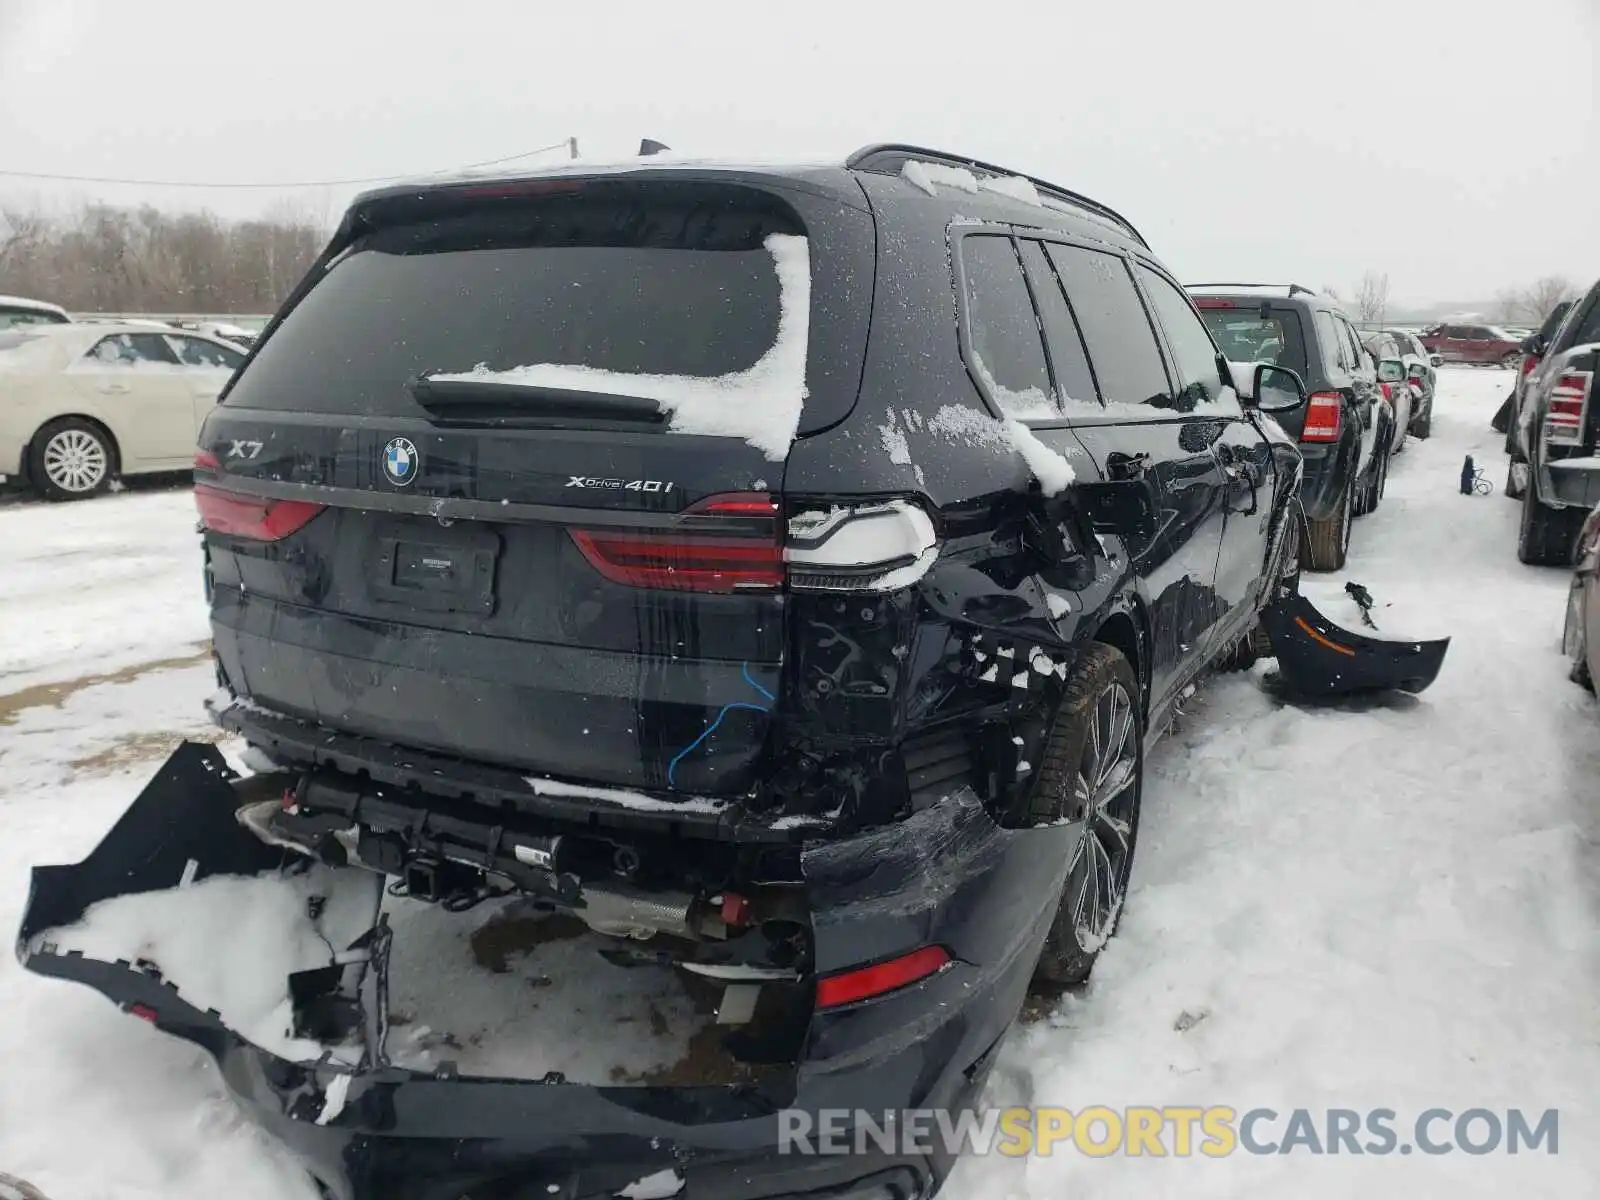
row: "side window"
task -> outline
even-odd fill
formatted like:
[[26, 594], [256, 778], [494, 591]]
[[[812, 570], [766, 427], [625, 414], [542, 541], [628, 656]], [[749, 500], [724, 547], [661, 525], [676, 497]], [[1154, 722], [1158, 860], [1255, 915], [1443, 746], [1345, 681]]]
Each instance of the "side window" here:
[[167, 337], [168, 342], [175, 351], [180, 362], [188, 366], [235, 369], [243, 362], [244, 355], [213, 343], [196, 338], [180, 337]]
[[1338, 323], [1345, 335], [1352, 362], [1359, 369], [1370, 369], [1367, 353], [1363, 347], [1359, 337], [1351, 324], [1345, 318], [1339, 318]]
[[1336, 366], [1345, 371], [1353, 370], [1349, 349], [1331, 314], [1322, 310], [1317, 310], [1315, 319], [1319, 343], [1329, 366]]
[[1102, 395], [1107, 404], [1169, 404], [1169, 385], [1156, 338], [1143, 304], [1123, 261], [1113, 254], [1050, 242], [1046, 250], [1062, 281], [1082, 332]]
[[92, 347], [86, 357], [105, 365], [135, 366], [154, 363], [173, 366], [177, 360], [161, 335], [123, 333], [106, 337]]
[[1101, 410], [1098, 392], [1078, 325], [1063, 292], [1061, 283], [1043, 248], [1037, 241], [1025, 240], [1020, 243], [1025, 269], [1033, 289], [1057, 386], [1058, 398], [1066, 410]]
[[1057, 411], [1049, 396], [1050, 383], [1038, 321], [1013, 243], [1007, 236], [969, 235], [961, 240], [960, 251], [973, 368], [1002, 414], [1009, 418], [1056, 416]]
[[1222, 381], [1217, 359], [1218, 351], [1204, 323], [1196, 313], [1185, 295], [1164, 277], [1140, 263], [1137, 270], [1170, 345], [1178, 378], [1178, 390], [1174, 406], [1180, 412], [1191, 412], [1198, 406], [1218, 404]]

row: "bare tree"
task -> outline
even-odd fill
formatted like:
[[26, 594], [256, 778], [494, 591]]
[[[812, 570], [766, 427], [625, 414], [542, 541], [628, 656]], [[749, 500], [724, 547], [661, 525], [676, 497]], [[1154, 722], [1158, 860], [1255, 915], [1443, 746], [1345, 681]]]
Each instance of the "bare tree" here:
[[1496, 322], [1502, 324], [1513, 324], [1519, 321], [1529, 306], [1528, 296], [1518, 289], [1506, 288], [1496, 294], [1491, 310], [1491, 318]]
[[1578, 290], [1570, 280], [1562, 276], [1548, 276], [1538, 280], [1528, 288], [1525, 296], [1524, 311], [1529, 322], [1542, 323], [1545, 318], [1560, 302], [1577, 298]]
[[90, 203], [67, 215], [54, 215], [36, 207], [0, 206], [0, 291], [50, 300], [78, 312], [196, 312], [239, 313], [272, 311], [306, 271], [327, 239], [325, 227], [310, 214], [286, 208], [275, 209], [257, 221], [226, 221], [209, 212], [171, 213], [148, 207], [129, 209]]
[[1358, 285], [1355, 301], [1359, 323], [1365, 324], [1382, 323], [1386, 315], [1389, 290], [1389, 280], [1386, 273], [1378, 273], [1370, 270], [1363, 275]]

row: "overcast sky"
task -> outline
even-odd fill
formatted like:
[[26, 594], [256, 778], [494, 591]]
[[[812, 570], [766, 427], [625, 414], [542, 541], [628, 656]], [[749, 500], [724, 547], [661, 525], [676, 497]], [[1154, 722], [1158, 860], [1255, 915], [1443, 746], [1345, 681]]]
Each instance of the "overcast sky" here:
[[[1589, 282], [1600, 272], [1599, 0], [1044, 0], [1030, 5], [987, 2], [589, 2], [207, 0], [0, 0], [0, 170], [193, 182], [286, 182], [419, 173], [514, 154], [575, 135], [586, 158], [631, 154], [646, 135], [693, 154], [841, 156], [869, 141], [910, 141], [965, 153], [1057, 181], [1122, 210], [1185, 281], [1263, 279], [1350, 288], [1365, 269], [1387, 271], [1398, 300], [1474, 300], [1553, 272]], [[0, 198], [54, 203], [88, 197], [252, 214], [285, 197], [333, 217], [355, 189], [211, 191], [41, 182], [0, 176]]]

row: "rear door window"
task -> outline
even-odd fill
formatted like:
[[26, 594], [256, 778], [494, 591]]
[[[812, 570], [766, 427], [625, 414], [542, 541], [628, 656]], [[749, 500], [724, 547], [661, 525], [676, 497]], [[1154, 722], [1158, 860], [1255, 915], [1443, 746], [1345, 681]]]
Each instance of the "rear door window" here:
[[245, 360], [243, 354], [202, 339], [169, 336], [168, 340], [183, 365], [234, 370]]
[[[1218, 406], [1221, 396], [1222, 378], [1217, 359], [1218, 350], [1201, 319], [1197, 316], [1187, 297], [1175, 284], [1143, 264], [1139, 264], [1137, 271], [1162, 327], [1174, 358], [1178, 387], [1173, 406], [1180, 412], [1191, 412], [1199, 408]], [[1238, 406], [1235, 398], [1229, 407]]]
[[1170, 387], [1153, 327], [1123, 260], [1118, 256], [1077, 246], [1049, 242], [1047, 252], [1061, 278], [1078, 321], [1103, 398], [1108, 405], [1168, 403]]
[[1581, 314], [1571, 337], [1561, 339], [1569, 346], [1600, 343], [1600, 291], [1589, 302], [1587, 311]]
[[85, 357], [94, 364], [110, 366], [177, 365], [177, 360], [163, 336], [156, 334], [131, 334], [123, 333], [105, 337], [91, 348]]
[[1050, 395], [1050, 382], [1039, 322], [1012, 239], [1002, 235], [969, 235], [961, 240], [960, 251], [968, 327], [970, 364], [997, 409], [1007, 418], [1047, 418], [1058, 414]]
[[421, 416], [406, 384], [420, 375], [512, 372], [521, 367], [551, 364], [636, 376], [719, 378], [754, 368], [778, 343], [781, 289], [777, 253], [766, 244], [770, 234], [796, 232], [792, 221], [737, 206], [599, 199], [564, 207], [556, 200], [385, 227], [358, 240], [284, 317], [226, 396], [226, 406], [360, 416]]
[[1038, 308], [1056, 384], [1058, 399], [1066, 411], [1100, 411], [1102, 407], [1080, 330], [1064, 294], [1060, 281], [1041, 244], [1030, 240], [1020, 242], [1022, 256]]
[[1325, 360], [1329, 363], [1346, 372], [1353, 370], [1354, 365], [1350, 357], [1350, 350], [1332, 315], [1326, 311], [1318, 310], [1315, 318], [1319, 341]]

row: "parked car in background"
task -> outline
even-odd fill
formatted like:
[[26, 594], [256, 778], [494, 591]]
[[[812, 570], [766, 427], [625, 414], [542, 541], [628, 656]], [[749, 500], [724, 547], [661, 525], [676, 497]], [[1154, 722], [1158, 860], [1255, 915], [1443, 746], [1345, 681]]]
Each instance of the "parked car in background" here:
[[1507, 490], [1523, 501], [1518, 547], [1519, 559], [1529, 564], [1566, 565], [1572, 561], [1577, 534], [1589, 510], [1600, 500], [1600, 404], [1593, 396], [1595, 373], [1600, 367], [1600, 281], [1568, 310], [1534, 369], [1524, 379], [1515, 421], [1511, 427], [1513, 443]]
[[1520, 361], [1522, 354], [1520, 339], [1498, 326], [1471, 324], [1442, 324], [1423, 332], [1419, 340], [1428, 351], [1439, 354], [1445, 362], [1513, 367]]
[[1381, 500], [1387, 473], [1389, 443], [1394, 434], [1392, 413], [1381, 397], [1375, 365], [1350, 320], [1336, 302], [1299, 285], [1195, 284], [1188, 289], [1223, 353], [1232, 360], [1273, 362], [1297, 373], [1305, 384], [1309, 401], [1304, 408], [1279, 416], [1279, 422], [1301, 448], [1305, 466], [1300, 494], [1309, 527], [1303, 562], [1314, 571], [1339, 570], [1345, 563], [1354, 518], [1374, 510]]
[[100, 493], [118, 476], [191, 469], [199, 430], [226, 381], [246, 356], [239, 348], [196, 333], [154, 330], [145, 326], [70, 323], [19, 327], [0, 334], [0, 482], [28, 482], [50, 500], [82, 499]]
[[1563, 300], [1552, 309], [1539, 329], [1523, 338], [1521, 349], [1523, 354], [1507, 398], [1493, 419], [1492, 428], [1505, 434], [1505, 448], [1508, 455], [1515, 454], [1513, 430], [1527, 378], [1538, 366], [1567, 313], [1571, 309], [1573, 301]]
[[1399, 454], [1403, 449], [1412, 423], [1416, 395], [1408, 378], [1404, 350], [1398, 340], [1390, 333], [1367, 334], [1363, 347], [1373, 360], [1381, 394], [1390, 411], [1395, 424], [1389, 447], [1390, 454]]
[[63, 308], [52, 303], [14, 296], [0, 296], [0, 331], [36, 325], [70, 324], [72, 318]]
[[1577, 540], [1575, 553], [1576, 565], [1569, 591], [1563, 635], [1564, 652], [1573, 660], [1571, 679], [1593, 692], [1600, 677], [1600, 504], [1590, 512]]
[[1438, 379], [1437, 368], [1441, 359], [1426, 349], [1415, 333], [1397, 328], [1378, 331], [1392, 337], [1397, 344], [1406, 367], [1406, 376], [1412, 395], [1412, 402], [1409, 432], [1421, 441], [1431, 435], [1431, 420]]

